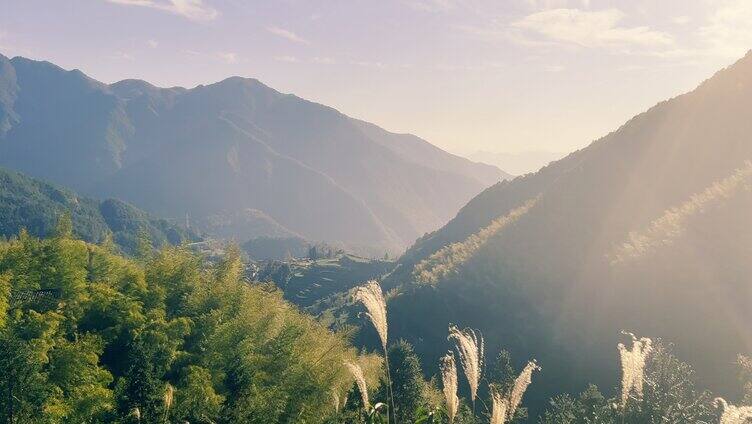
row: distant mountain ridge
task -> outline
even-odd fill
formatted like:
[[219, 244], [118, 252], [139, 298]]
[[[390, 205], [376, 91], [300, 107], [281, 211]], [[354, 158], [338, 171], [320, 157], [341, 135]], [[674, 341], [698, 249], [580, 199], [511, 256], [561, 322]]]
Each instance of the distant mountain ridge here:
[[259, 210], [275, 228], [308, 239], [342, 243], [355, 250], [381, 256], [384, 251], [398, 252], [424, 233], [446, 223], [466, 201], [491, 184], [510, 176], [495, 168], [449, 154], [414, 136], [393, 134], [365, 122], [354, 120], [330, 108], [273, 90], [254, 79], [232, 77], [211, 85], [192, 88], [159, 88], [140, 80], [125, 80], [109, 85], [93, 80], [77, 70], [66, 71], [50, 63], [0, 56], [0, 164], [96, 196], [121, 198], [157, 215], [179, 219], [187, 215], [198, 222], [209, 216], [233, 217], [247, 210]]
[[529, 173], [536, 172], [541, 168], [556, 160], [563, 158], [567, 154], [562, 152], [540, 151], [525, 151], [514, 153], [487, 151], [480, 150], [466, 155], [468, 159], [482, 163], [486, 163], [494, 165], [515, 175], [523, 175]]

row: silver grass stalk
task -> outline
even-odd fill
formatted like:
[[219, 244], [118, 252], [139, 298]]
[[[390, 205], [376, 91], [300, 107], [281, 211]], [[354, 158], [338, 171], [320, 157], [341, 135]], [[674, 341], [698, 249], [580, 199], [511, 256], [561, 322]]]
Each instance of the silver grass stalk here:
[[490, 421], [490, 424], [504, 424], [507, 419], [507, 413], [509, 409], [509, 403], [505, 396], [502, 395], [497, 389], [493, 388], [491, 392], [492, 398], [492, 413]]
[[166, 388], [163, 401], [164, 401], [165, 408], [169, 411], [173, 403], [174, 395], [174, 388], [171, 384], [167, 383]]
[[477, 394], [477, 390], [481, 379], [484, 354], [484, 343], [482, 335], [471, 329], [460, 330], [456, 325], [449, 325], [449, 331], [448, 340], [454, 339], [455, 343], [463, 370], [470, 386], [471, 400], [474, 405]]
[[164, 413], [164, 422], [167, 423], [169, 416], [169, 411], [173, 403], [174, 395], [174, 388], [171, 384], [167, 383], [166, 386], [164, 395], [163, 400], [165, 408]]
[[624, 344], [619, 343], [617, 347], [619, 351], [620, 355], [622, 371], [622, 380], [621, 403], [623, 409], [625, 407], [630, 396], [633, 392], [637, 399], [642, 398], [644, 381], [644, 370], [647, 357], [652, 351], [652, 341], [648, 338], [637, 339], [635, 335], [631, 333], [624, 332], [624, 334], [631, 336], [633, 344], [631, 350], [627, 349]]
[[387, 346], [387, 339], [388, 331], [386, 303], [380, 286], [378, 282], [372, 280], [361, 286], [356, 289], [354, 295], [355, 300], [363, 303], [367, 311], [366, 314], [378, 333], [383, 348], [384, 354], [389, 396], [391, 403], [391, 414], [394, 414], [394, 401], [389, 366]]
[[452, 424], [459, 408], [459, 399], [457, 394], [458, 388], [458, 380], [456, 364], [453, 352], [449, 352], [441, 359], [440, 368], [443, 387], [443, 391], [446, 401], [446, 406], [448, 418], [450, 423]]
[[372, 323], [377, 331], [383, 347], [386, 351], [387, 341], [387, 314], [386, 305], [380, 285], [375, 281], [371, 280], [364, 285], [356, 288], [354, 295], [355, 300], [363, 303], [367, 311], [366, 315]]
[[338, 393], [334, 390], [332, 390], [331, 395], [332, 393], [332, 397], [333, 405], [335, 409], [335, 413], [339, 413], [340, 405], [340, 398]]
[[141, 420], [141, 412], [139, 407], [134, 407], [129, 414], [136, 418], [137, 422], [140, 422]]
[[748, 406], [742, 406], [740, 407], [729, 404], [722, 398], [719, 397], [714, 400], [715, 407], [722, 407], [722, 414], [720, 420], [720, 424], [744, 424], [750, 422], [752, 419], [752, 407]]
[[516, 378], [509, 397], [509, 409], [508, 414], [510, 418], [514, 416], [514, 414], [521, 403], [524, 394], [528, 387], [532, 381], [532, 373], [535, 371], [540, 371], [541, 367], [537, 365], [536, 360], [531, 360], [526, 366], [517, 378]]
[[370, 409], [370, 404], [368, 394], [366, 381], [361, 368], [357, 364], [351, 363], [344, 363], [350, 372], [353, 376], [360, 392], [363, 405], [366, 410]]

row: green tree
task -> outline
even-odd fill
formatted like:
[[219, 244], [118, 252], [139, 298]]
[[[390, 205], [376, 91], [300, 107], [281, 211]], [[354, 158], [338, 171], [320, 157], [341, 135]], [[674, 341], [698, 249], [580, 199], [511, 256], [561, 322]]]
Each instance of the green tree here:
[[54, 236], [60, 238], [73, 238], [73, 224], [71, 215], [70, 211], [66, 211], [61, 215], [58, 218], [54, 231]]
[[616, 398], [605, 399], [593, 385], [576, 399], [566, 395], [557, 396], [550, 402], [550, 406], [538, 422], [544, 424], [562, 423], [569, 424], [619, 423], [638, 424], [653, 424], [664, 423], [668, 424], [716, 422], [717, 412], [712, 403], [712, 398], [709, 392], [696, 389], [693, 379], [694, 372], [691, 367], [674, 356], [670, 346], [657, 341], [653, 343], [654, 349], [648, 359], [645, 374], [645, 381], [642, 398], [630, 400], [625, 410], [618, 406], [619, 402]]
[[[419, 360], [412, 346], [403, 339], [390, 346], [388, 351], [390, 372], [391, 376], [395, 410], [390, 414], [395, 422], [404, 423], [411, 423], [415, 421], [416, 414], [420, 408], [426, 405], [424, 395], [426, 382], [424, 380]], [[377, 394], [377, 399], [387, 399], [386, 386], [386, 381], [382, 381], [381, 389]]]
[[171, 415], [174, 421], [181, 422], [188, 422], [198, 424], [209, 424], [217, 422], [222, 405], [224, 401], [224, 397], [216, 393], [211, 374], [209, 370], [198, 366], [190, 366], [185, 369], [178, 385], [176, 393], [175, 406], [172, 410]]

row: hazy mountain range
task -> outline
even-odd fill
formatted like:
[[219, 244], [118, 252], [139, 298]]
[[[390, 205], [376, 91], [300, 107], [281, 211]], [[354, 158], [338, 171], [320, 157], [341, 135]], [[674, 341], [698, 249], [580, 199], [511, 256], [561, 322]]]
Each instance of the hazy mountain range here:
[[273, 90], [256, 80], [233, 77], [211, 85], [192, 88], [159, 88], [139, 80], [127, 80], [108, 85], [89, 78], [78, 70], [68, 71], [47, 62], [0, 57], [0, 164], [74, 189], [86, 195], [120, 198], [159, 216], [190, 220], [242, 241], [251, 237], [281, 235], [341, 243], [358, 251], [379, 254], [401, 251], [419, 236], [447, 222], [463, 204], [486, 187], [510, 176], [493, 166], [473, 162], [445, 152], [416, 137], [391, 133], [371, 124], [349, 118], [334, 109]]
[[506, 152], [498, 152], [481, 150], [465, 155], [470, 160], [494, 165], [514, 175], [522, 175], [536, 171], [554, 161], [563, 158], [567, 154], [562, 152], [538, 151], [525, 151], [512, 153]]

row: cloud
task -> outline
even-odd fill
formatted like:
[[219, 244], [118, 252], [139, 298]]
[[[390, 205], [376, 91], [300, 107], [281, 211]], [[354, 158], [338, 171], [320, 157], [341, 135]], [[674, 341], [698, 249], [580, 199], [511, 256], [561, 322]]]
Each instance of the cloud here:
[[666, 47], [674, 44], [674, 38], [668, 33], [652, 30], [646, 26], [626, 27], [618, 25], [625, 15], [619, 9], [610, 9], [598, 11], [586, 11], [578, 9], [551, 9], [531, 14], [511, 24], [511, 28], [521, 31], [521, 40], [550, 42], [567, 45], [596, 48], [621, 47]]
[[116, 60], [127, 61], [135, 61], [135, 57], [131, 54], [126, 52], [119, 51], [117, 51], [113, 53], [106, 56], [107, 58]]
[[216, 54], [221, 60], [228, 64], [234, 64], [238, 62], [239, 58], [239, 57], [236, 53], [232, 52], [220, 52]]
[[209, 6], [204, 4], [203, 0], [106, 0], [111, 3], [129, 6], [138, 6], [150, 8], [167, 12], [195, 21], [209, 21], [215, 19], [219, 16], [219, 12], [215, 9]]
[[589, 8], [590, 4], [590, 0], [525, 0], [528, 5], [532, 8], [538, 10], [542, 10], [563, 8], [567, 8], [573, 6], [571, 5], [578, 6], [584, 8]]
[[300, 61], [296, 58], [297, 57], [292, 56], [276, 56], [274, 59], [277, 61], [291, 63], [296, 63]]
[[746, 0], [720, 2], [721, 6], [710, 15], [707, 24], [699, 28], [699, 35], [709, 53], [714, 55], [731, 58], [737, 58], [743, 56], [752, 46], [752, 2]]
[[691, 22], [691, 17], [685, 15], [683, 16], [676, 16], [671, 18], [671, 22], [678, 25], [685, 25]]
[[147, 45], [151, 48], [157, 48], [159, 44], [156, 40], [151, 39], [147, 41]]
[[319, 64], [335, 64], [336, 62], [335, 60], [329, 57], [313, 57], [313, 62]]
[[405, 3], [406, 5], [415, 10], [426, 12], [434, 13], [443, 12], [447, 12], [453, 9], [456, 5], [456, 0], [407, 0]]
[[266, 27], [267, 31], [275, 35], [286, 39], [293, 42], [301, 44], [310, 44], [309, 41], [299, 36], [293, 32], [279, 27], [273, 26]]

